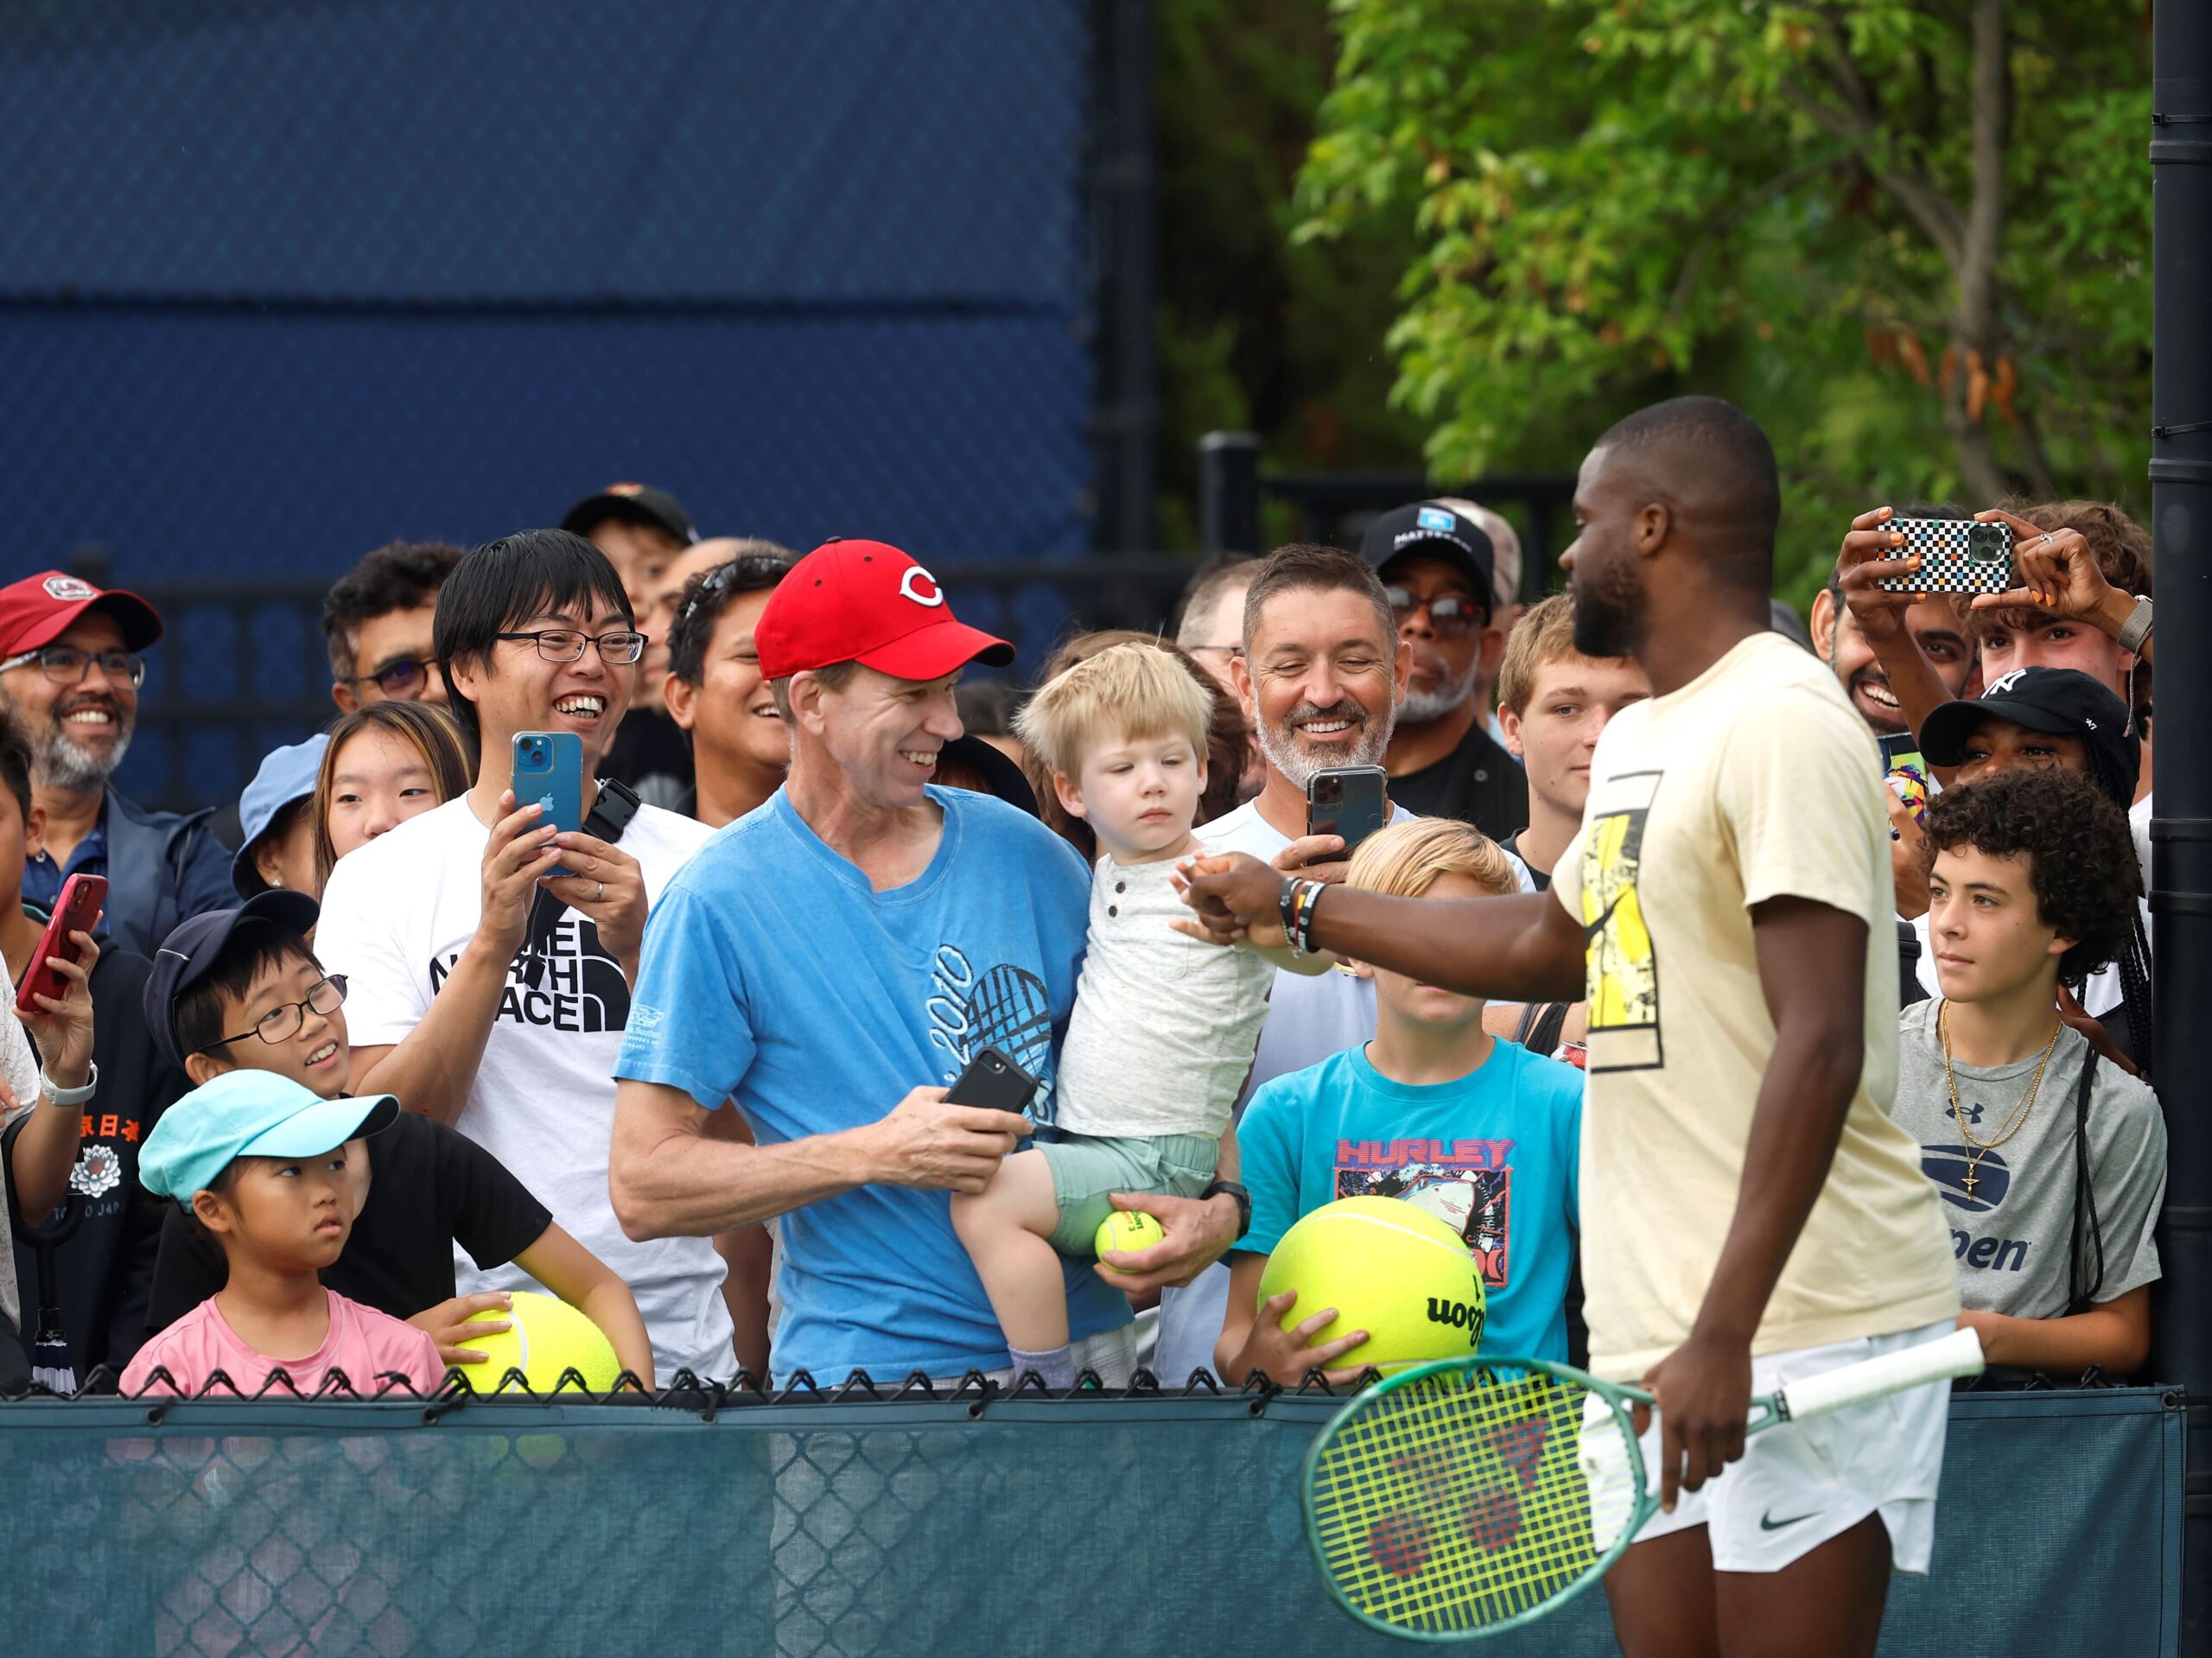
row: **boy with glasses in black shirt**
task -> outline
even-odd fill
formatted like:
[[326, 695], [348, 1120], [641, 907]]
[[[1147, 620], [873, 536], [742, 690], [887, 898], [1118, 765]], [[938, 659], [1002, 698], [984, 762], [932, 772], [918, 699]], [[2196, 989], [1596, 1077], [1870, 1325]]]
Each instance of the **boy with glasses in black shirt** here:
[[[344, 1253], [322, 1275], [333, 1291], [426, 1330], [447, 1363], [466, 1364], [483, 1358], [467, 1341], [508, 1328], [504, 1320], [465, 1324], [474, 1313], [511, 1305], [505, 1292], [456, 1296], [453, 1249], [457, 1244], [483, 1269], [512, 1262], [589, 1317], [607, 1336], [625, 1367], [652, 1385], [653, 1355], [633, 1299], [621, 1280], [567, 1233], [496, 1159], [458, 1132], [405, 1111], [388, 1131], [346, 1146], [360, 1191], [357, 1217]], [[235, 1069], [266, 1070], [289, 1077], [327, 1100], [344, 1096], [350, 1079], [343, 976], [326, 974], [304, 938], [318, 919], [317, 905], [302, 894], [272, 889], [235, 910], [194, 918], [164, 942], [145, 994], [145, 1023], [173, 1061], [197, 1084]], [[149, 1319], [149, 1333], [162, 1330], [223, 1287], [225, 1259], [178, 1209], [165, 1222]]]

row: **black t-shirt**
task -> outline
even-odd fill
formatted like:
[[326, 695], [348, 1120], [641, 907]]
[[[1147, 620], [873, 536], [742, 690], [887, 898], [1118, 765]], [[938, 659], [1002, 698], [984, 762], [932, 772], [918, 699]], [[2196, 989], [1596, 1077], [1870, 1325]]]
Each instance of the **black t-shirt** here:
[[1485, 723], [1478, 718], [1452, 753], [1427, 768], [1389, 779], [1387, 791], [1392, 803], [1417, 816], [1448, 817], [1471, 824], [1491, 838], [1501, 841], [1528, 825], [1526, 778], [1521, 765], [1490, 735]]
[[1513, 854], [1526, 870], [1537, 892], [1548, 892], [1552, 885], [1550, 873], [1538, 868], [1529, 861], [1518, 845], [1518, 835], [1522, 830], [1517, 830], [1498, 842], [1502, 848]]
[[[83, 1108], [79, 1152], [62, 1204], [51, 1217], [24, 1217], [15, 1191], [13, 1153], [29, 1113], [10, 1126], [0, 1141], [4, 1149], [10, 1209], [16, 1223], [16, 1265], [24, 1345], [29, 1346], [39, 1326], [41, 1259], [54, 1291], [54, 1305], [79, 1388], [102, 1364], [119, 1374], [142, 1344], [164, 1207], [139, 1185], [137, 1155], [144, 1138], [164, 1110], [190, 1086], [181, 1072], [162, 1058], [147, 1030], [141, 1006], [151, 962], [102, 938], [103, 952], [90, 978], [99, 1092]], [[55, 1109], [39, 1102], [33, 1112]]]
[[597, 769], [599, 777], [621, 781], [636, 791], [643, 803], [676, 810], [677, 801], [694, 789], [696, 772], [689, 734], [671, 718], [651, 708], [633, 708], [625, 716]]
[[[452, 1249], [457, 1242], [481, 1268], [502, 1266], [533, 1244], [552, 1223], [550, 1213], [496, 1158], [458, 1131], [404, 1110], [389, 1128], [365, 1140], [372, 1173], [369, 1193], [340, 1258], [321, 1274], [327, 1288], [398, 1318], [407, 1318], [456, 1294]], [[174, 1204], [162, 1229], [147, 1318], [148, 1334], [157, 1333], [225, 1287], [228, 1269], [219, 1247]]]

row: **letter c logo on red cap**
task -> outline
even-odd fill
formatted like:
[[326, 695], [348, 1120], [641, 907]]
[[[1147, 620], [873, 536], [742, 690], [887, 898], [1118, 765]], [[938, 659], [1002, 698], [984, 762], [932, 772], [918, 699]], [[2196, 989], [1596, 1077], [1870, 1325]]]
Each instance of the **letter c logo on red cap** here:
[[939, 607], [944, 604], [944, 594], [935, 578], [923, 567], [917, 564], [909, 567], [902, 575], [899, 587], [899, 595], [924, 607]]

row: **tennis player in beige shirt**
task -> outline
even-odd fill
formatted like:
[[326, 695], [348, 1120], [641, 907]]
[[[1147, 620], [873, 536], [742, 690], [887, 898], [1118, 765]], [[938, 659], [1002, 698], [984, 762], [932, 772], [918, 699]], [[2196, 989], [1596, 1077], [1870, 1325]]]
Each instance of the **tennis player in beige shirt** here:
[[[1890, 1571], [1926, 1572], [1948, 1393], [1933, 1386], [1745, 1439], [1751, 1393], [1947, 1333], [1960, 1309], [1948, 1239], [1910, 1137], [1889, 1120], [1896, 1078], [1897, 959], [1889, 937], [1895, 903], [1877, 753], [1865, 728], [1822, 664], [1770, 630], [1769, 596], [1780, 492], [1771, 447], [1748, 416], [1715, 398], [1679, 398], [1643, 410], [1612, 428], [1582, 464], [1570, 551], [1578, 651], [1638, 659], [1655, 694], [1611, 721], [1595, 751], [1588, 807], [1546, 895], [1453, 900], [1397, 899], [1336, 886], [1309, 902], [1311, 943], [1469, 994], [1590, 1001], [1589, 1077], [1582, 1137], [1583, 1267], [1593, 1372], [1649, 1386], [1660, 1403], [1644, 1451], [1664, 1503], [1605, 1582], [1626, 1658], [1770, 1652], [1778, 1629], [1795, 1655], [1856, 1658], [1874, 1653]], [[1283, 876], [1254, 859], [1206, 859], [1190, 869], [1189, 901], [1216, 937], [1277, 937]]]

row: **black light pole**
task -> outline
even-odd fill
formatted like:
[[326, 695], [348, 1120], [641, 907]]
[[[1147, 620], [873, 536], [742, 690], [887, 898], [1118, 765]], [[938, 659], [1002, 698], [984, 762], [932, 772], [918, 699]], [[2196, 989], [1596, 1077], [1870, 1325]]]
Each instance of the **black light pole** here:
[[[2152, 176], [2154, 194], [2152, 526], [2155, 549], [2157, 763], [2152, 908], [2155, 918], [2156, 1076], [2169, 1125], [2169, 1176], [2158, 1240], [2164, 1276], [2153, 1303], [2158, 1375], [2184, 1388], [2194, 1401], [2212, 1401], [2212, 1093], [2192, 1077], [2190, 1034], [2212, 1007], [2212, 4], [2173, 0], [2154, 6]], [[2182, 1654], [2196, 1658], [2212, 1652], [2212, 1407], [2199, 1403], [2191, 1410], [2184, 1530]]]

